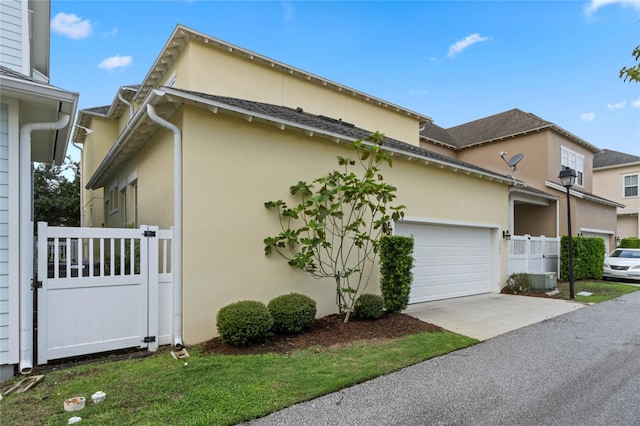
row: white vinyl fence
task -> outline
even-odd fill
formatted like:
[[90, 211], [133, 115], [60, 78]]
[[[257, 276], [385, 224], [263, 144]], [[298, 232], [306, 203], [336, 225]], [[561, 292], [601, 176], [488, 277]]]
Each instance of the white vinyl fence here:
[[523, 272], [530, 273], [539, 273], [554, 272], [559, 276], [560, 237], [551, 238], [543, 236], [535, 237], [528, 235], [521, 236], [513, 235], [508, 243], [509, 251], [509, 255], [508, 274]]
[[50, 360], [133, 347], [145, 348], [154, 352], [159, 344], [171, 344], [172, 306], [171, 245], [172, 231], [146, 226], [137, 229], [81, 228], [51, 227], [40, 221], [38, 228], [37, 306], [37, 344], [38, 364], [45, 364]]

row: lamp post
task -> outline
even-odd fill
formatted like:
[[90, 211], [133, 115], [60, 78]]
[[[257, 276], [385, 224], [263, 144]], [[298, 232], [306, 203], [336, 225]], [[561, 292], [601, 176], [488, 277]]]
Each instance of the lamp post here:
[[568, 167], [564, 167], [560, 172], [559, 177], [563, 186], [566, 188], [567, 196], [567, 207], [568, 229], [568, 269], [570, 293], [570, 299], [574, 299], [575, 296], [574, 291], [574, 282], [573, 259], [571, 224], [570, 194], [570, 189], [574, 184], [577, 176], [576, 171]]

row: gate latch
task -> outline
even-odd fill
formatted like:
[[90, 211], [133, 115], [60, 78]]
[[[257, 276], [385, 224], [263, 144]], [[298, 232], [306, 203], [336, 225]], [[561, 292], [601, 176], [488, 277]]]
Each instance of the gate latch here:
[[147, 343], [151, 343], [156, 341], [156, 336], [147, 336], [142, 339], [142, 342]]
[[146, 237], [156, 237], [156, 231], [151, 231], [147, 230], [143, 232], [143, 236]]

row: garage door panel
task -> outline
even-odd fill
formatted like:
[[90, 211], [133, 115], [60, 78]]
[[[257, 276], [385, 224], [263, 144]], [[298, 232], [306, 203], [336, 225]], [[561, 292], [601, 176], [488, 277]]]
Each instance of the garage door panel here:
[[491, 279], [491, 230], [487, 228], [449, 226], [417, 223], [397, 223], [396, 228], [396, 235], [414, 236], [414, 255], [413, 282], [410, 297], [410, 303], [420, 302], [489, 292]]

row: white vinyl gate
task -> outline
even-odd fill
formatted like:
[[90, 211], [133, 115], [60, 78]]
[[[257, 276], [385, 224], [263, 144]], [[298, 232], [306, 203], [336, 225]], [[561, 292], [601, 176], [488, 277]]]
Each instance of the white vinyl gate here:
[[558, 277], [559, 270], [560, 238], [546, 237], [542, 236], [538, 237], [533, 237], [529, 235], [518, 236], [513, 234], [508, 242], [509, 258], [508, 271], [509, 275], [522, 272], [529, 273], [540, 273], [555, 272]]
[[40, 222], [38, 228], [37, 303], [37, 364], [45, 364], [50, 360], [134, 347], [146, 348], [154, 352], [160, 344], [171, 344], [172, 295], [171, 262], [171, 231], [145, 226], [136, 229], [82, 228], [48, 227], [46, 223]]

